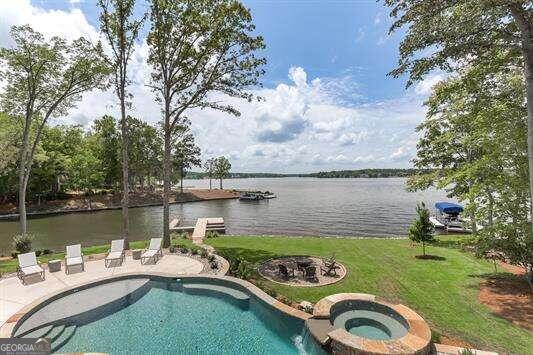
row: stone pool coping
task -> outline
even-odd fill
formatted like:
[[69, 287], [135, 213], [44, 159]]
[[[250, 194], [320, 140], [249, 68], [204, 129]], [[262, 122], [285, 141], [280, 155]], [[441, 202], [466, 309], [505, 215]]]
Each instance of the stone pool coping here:
[[[344, 329], [331, 327], [327, 334], [332, 349], [334, 353], [350, 354], [425, 354], [429, 353], [431, 344], [431, 331], [428, 325], [422, 317], [409, 308], [401, 304], [392, 304], [377, 296], [361, 293], [341, 293], [325, 297], [318, 302], [314, 307], [313, 318], [318, 319], [330, 319], [332, 306], [342, 301], [354, 301], [361, 300], [374, 302], [392, 308], [402, 316], [407, 322], [409, 326], [407, 334], [400, 338], [389, 340], [376, 340], [364, 338], [350, 333]], [[315, 339], [323, 344], [325, 339]]]
[[140, 272], [136, 272], [122, 273], [123, 274], [103, 277], [71, 286], [62, 289], [48, 294], [36, 300], [25, 306], [15, 314], [8, 319], [0, 328], [0, 338], [7, 338], [12, 337], [17, 328], [18, 324], [26, 320], [38, 306], [54, 300], [81, 287], [87, 287], [96, 286], [100, 284], [115, 281], [131, 278], [146, 277], [182, 279], [203, 279], [222, 280], [239, 285], [268, 305], [285, 314], [299, 319], [305, 321], [311, 317], [311, 315], [282, 303], [267, 294], [256, 286], [244, 280], [228, 276], [213, 275], [195, 274], [186, 275], [166, 272], [150, 271]]
[[[262, 272], [261, 269], [266, 264], [278, 261], [281, 262], [286, 258], [305, 257], [321, 260], [325, 258], [319, 256], [311, 255], [284, 255], [282, 256], [268, 259], [258, 265], [256, 268], [260, 276], [269, 281], [277, 284], [295, 287], [317, 287], [329, 285], [337, 283], [341, 281], [346, 277], [348, 273], [348, 269], [344, 265], [338, 261], [335, 263], [340, 267], [341, 271], [339, 274], [339, 278], [332, 280], [328, 282], [312, 284], [313, 283], [305, 284], [301, 284], [290, 282], [291, 281], [285, 282], [277, 281]], [[317, 272], [320, 273], [320, 265], [317, 265]]]

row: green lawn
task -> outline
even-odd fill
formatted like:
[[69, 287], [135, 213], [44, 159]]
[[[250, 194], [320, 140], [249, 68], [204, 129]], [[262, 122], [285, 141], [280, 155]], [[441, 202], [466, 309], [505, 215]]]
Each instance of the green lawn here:
[[415, 310], [427, 320], [434, 332], [465, 340], [477, 348], [507, 353], [526, 354], [533, 350], [533, 334], [491, 314], [489, 309], [477, 301], [478, 284], [493, 272], [493, 265], [456, 248], [458, 238], [448, 238], [428, 248], [428, 253], [441, 256], [444, 260], [421, 260], [414, 257], [421, 252], [420, 248], [414, 247], [406, 240], [352, 239], [277, 237], [226, 236], [207, 240], [207, 242], [223, 253], [229, 253], [243, 258], [253, 263], [258, 263], [267, 259], [283, 255], [306, 254], [320, 256], [328, 256], [333, 252], [337, 254], [337, 259], [347, 267], [348, 273], [345, 279], [336, 284], [320, 287], [292, 287], [266, 282], [265, 286], [294, 301], [306, 300], [315, 302], [325, 296], [341, 292], [361, 292], [379, 295], [391, 301], [401, 302]]

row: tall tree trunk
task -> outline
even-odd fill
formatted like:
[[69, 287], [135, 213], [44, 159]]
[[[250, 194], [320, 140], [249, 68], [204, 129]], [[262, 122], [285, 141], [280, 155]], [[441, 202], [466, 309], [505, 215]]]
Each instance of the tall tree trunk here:
[[209, 180], [209, 188], [211, 191], [212, 187], [212, 179], [210, 175]]
[[27, 228], [26, 201], [26, 196], [27, 174], [30, 174], [27, 171], [27, 157], [29, 145], [29, 140], [31, 121], [31, 111], [29, 114], [27, 111], [26, 115], [24, 128], [23, 135], [23, 140], [19, 160], [19, 197], [18, 195], [20, 231], [24, 236], [27, 232]]
[[125, 94], [124, 83], [122, 83], [121, 90], [121, 124], [122, 146], [122, 184], [123, 186], [122, 203], [123, 238], [125, 239], [125, 249], [129, 249], [129, 209], [128, 211], [129, 203], [129, 183], [128, 140], [128, 127], [125, 109]]
[[170, 247], [169, 213], [170, 183], [170, 169], [171, 149], [170, 142], [171, 138], [170, 136], [169, 109], [169, 105], [166, 105], [165, 115], [164, 140], [164, 148], [163, 171], [163, 183], [164, 187], [163, 198], [163, 247]]
[[23, 162], [21, 160], [21, 166], [19, 169], [19, 195], [18, 197], [19, 213], [20, 231], [23, 235], [27, 233], [27, 228], [26, 203], [25, 205], [26, 199], [26, 190], [24, 182], [25, 178], [25, 171]]
[[184, 170], [182, 165], [180, 168], [180, 193], [183, 194], [183, 176]]
[[526, 86], [527, 122], [527, 136], [528, 154], [529, 176], [530, 200], [530, 213], [531, 227], [533, 231], [533, 25], [529, 21], [530, 14], [525, 10], [519, 6], [512, 4], [509, 8], [513, 17], [518, 25], [521, 33], [521, 46], [524, 62], [524, 77]]
[[528, 152], [529, 174], [530, 196], [530, 217], [532, 221], [532, 230], [533, 228], [533, 42], [530, 34], [530, 45], [524, 57], [525, 65], [525, 73], [527, 100], [527, 111], [528, 115], [527, 122], [527, 136]]
[[222, 178], [219, 178], [220, 186], [221, 191], [222, 189]]

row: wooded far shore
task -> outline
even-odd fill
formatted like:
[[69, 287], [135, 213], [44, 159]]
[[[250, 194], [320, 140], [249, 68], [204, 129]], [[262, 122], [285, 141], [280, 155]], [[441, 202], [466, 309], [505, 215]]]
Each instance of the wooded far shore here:
[[[373, 178], [396, 177], [408, 177], [420, 173], [426, 172], [419, 169], [384, 168], [382, 169], [369, 169], [347, 170], [340, 170], [306, 173], [296, 173], [292, 174], [278, 173], [231, 173], [230, 171], [228, 178], [267, 178], [300, 177], [331, 178]], [[186, 179], [203, 179], [208, 177], [206, 172], [187, 172]]]

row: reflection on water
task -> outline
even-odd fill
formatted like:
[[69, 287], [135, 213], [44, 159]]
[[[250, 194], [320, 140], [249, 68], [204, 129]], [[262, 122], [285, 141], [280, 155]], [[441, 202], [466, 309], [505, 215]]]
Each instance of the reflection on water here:
[[[233, 179], [224, 181], [224, 188], [269, 190], [275, 192], [278, 198], [270, 200], [258, 201], [220, 200], [171, 205], [171, 218], [181, 216], [184, 224], [193, 225], [198, 217], [224, 217], [229, 234], [265, 234], [331, 236], [384, 236], [405, 235], [415, 212], [416, 203], [424, 200], [429, 207], [439, 200], [445, 200], [445, 192], [433, 190], [415, 193], [405, 192], [405, 178], [370, 179], [267, 178], [262, 179]], [[80, 242], [85, 245], [106, 243], [121, 234], [121, 210], [110, 210], [97, 212], [59, 215], [29, 220], [29, 231], [37, 235], [35, 248], [60, 248], [66, 244]], [[145, 239], [162, 234], [162, 206], [130, 209], [130, 226], [132, 239]], [[11, 237], [18, 232], [18, 222], [0, 222], [0, 249], [4, 254], [11, 250]], [[188, 187], [208, 187], [208, 180], [188, 180], [183, 184]]]

